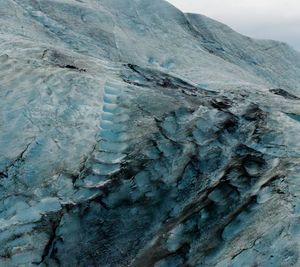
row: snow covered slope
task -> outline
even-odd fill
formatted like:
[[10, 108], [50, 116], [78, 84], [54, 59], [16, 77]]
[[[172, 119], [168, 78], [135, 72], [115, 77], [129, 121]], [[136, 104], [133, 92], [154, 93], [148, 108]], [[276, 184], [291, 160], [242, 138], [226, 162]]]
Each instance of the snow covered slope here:
[[239, 34], [222, 24], [201, 15], [184, 14], [163, 0], [0, 0], [0, 266], [107, 266], [170, 267], [193, 266], [299, 266], [300, 236], [299, 222], [300, 208], [300, 164], [300, 54], [285, 44], [273, 41], [255, 40]]

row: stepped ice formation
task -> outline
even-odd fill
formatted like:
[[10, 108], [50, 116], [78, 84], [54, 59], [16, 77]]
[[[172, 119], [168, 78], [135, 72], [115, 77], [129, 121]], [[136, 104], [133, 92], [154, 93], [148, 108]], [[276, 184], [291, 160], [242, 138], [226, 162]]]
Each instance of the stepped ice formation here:
[[194, 267], [300, 266], [300, 54], [284, 43], [252, 39], [235, 32], [227, 26], [201, 15], [184, 14], [163, 0], [1, 0], [0, 5], [0, 267], [34, 266], [65, 267]]

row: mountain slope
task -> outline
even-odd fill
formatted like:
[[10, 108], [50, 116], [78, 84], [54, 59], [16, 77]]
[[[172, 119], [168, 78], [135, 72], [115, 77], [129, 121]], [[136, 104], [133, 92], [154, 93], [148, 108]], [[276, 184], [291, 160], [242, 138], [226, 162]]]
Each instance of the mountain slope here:
[[299, 135], [300, 55], [286, 44], [273, 41], [254, 40], [239, 34], [222, 24], [200, 15], [184, 14], [163, 0], [8, 0], [0, 2], [0, 238], [0, 266], [138, 266], [143, 267], [220, 266], [299, 266], [299, 179], [300, 143]]

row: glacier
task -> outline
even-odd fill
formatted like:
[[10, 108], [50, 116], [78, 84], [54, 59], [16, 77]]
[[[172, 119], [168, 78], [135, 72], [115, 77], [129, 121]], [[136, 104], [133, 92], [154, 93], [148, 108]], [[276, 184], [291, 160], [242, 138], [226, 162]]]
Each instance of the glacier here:
[[183, 13], [164, 0], [4, 0], [0, 4], [0, 266], [83, 267], [191, 267], [300, 266], [300, 53], [284, 43], [270, 40], [255, 40], [237, 33], [227, 26], [202, 15]]

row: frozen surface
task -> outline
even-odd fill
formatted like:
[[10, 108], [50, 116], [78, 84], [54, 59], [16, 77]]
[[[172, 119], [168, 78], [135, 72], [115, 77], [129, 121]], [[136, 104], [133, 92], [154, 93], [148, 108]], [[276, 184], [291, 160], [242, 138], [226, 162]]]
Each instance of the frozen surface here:
[[273, 41], [255, 40], [239, 34], [222, 24], [201, 15], [184, 14], [163, 0], [0, 0], [0, 266], [107, 267], [191, 267], [300, 266], [300, 54], [285, 44]]

